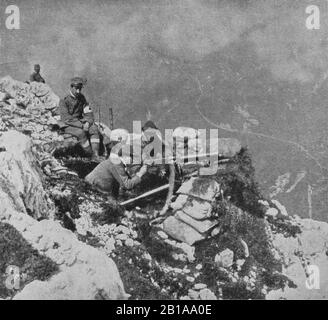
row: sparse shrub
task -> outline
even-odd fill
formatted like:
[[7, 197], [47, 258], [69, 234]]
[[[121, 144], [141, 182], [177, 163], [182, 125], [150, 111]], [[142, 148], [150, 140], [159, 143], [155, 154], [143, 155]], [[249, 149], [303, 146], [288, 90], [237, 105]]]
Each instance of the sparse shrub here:
[[223, 189], [225, 197], [229, 196], [232, 203], [251, 214], [256, 216], [263, 217], [265, 212], [264, 206], [259, 203], [258, 200], [262, 199], [259, 187], [255, 180], [255, 170], [252, 164], [251, 157], [247, 148], [243, 148], [232, 160], [227, 166], [227, 170], [221, 171], [217, 174], [216, 179]]

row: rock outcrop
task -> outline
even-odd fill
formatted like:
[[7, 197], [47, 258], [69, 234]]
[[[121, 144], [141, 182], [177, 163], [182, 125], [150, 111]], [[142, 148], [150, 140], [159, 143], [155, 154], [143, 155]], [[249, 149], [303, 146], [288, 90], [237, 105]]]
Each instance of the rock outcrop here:
[[280, 233], [274, 233], [272, 237], [272, 243], [274, 248], [278, 252], [283, 263], [283, 274], [287, 276], [295, 285], [283, 289], [271, 291], [266, 297], [268, 299], [286, 299], [290, 300], [297, 299], [305, 300], [314, 299], [328, 299], [328, 293], [328, 224], [324, 222], [320, 222], [309, 219], [301, 219], [296, 217], [295, 222], [300, 228], [301, 232], [295, 237], [286, 237]]
[[62, 145], [64, 139], [58, 132], [51, 129], [58, 123], [53, 113], [59, 103], [59, 99], [48, 86], [42, 83], [34, 83], [29, 84], [16, 81], [9, 77], [0, 79], [0, 92], [9, 98], [4, 101], [0, 102], [0, 132], [5, 132], [9, 130], [14, 130], [22, 133], [31, 138], [31, 144], [33, 147], [38, 165], [48, 176], [56, 176], [63, 171], [67, 172], [59, 162], [51, 154], [57, 147]]
[[59, 97], [54, 93], [48, 85], [43, 83], [33, 82], [30, 84], [17, 81], [13, 79], [9, 76], [0, 79], [0, 91], [8, 96], [6, 100], [11, 104], [11, 99], [13, 99], [15, 103], [25, 107], [28, 112], [33, 113], [35, 110], [37, 114], [39, 110], [51, 110], [55, 109], [58, 105], [59, 101]]
[[0, 154], [0, 197], [2, 205], [0, 211], [1, 212], [14, 208], [20, 212], [28, 213], [36, 219], [43, 218], [50, 218], [54, 216], [54, 206], [42, 186], [40, 175], [41, 170], [38, 166], [32, 150], [32, 144], [30, 139], [26, 136], [16, 131], [12, 130], [2, 134], [0, 138], [0, 147], [3, 151]]
[[[60, 273], [54, 276], [47, 282], [36, 281], [29, 284], [14, 299], [122, 299], [127, 298], [121, 278], [114, 262], [102, 252], [79, 241], [72, 232], [63, 228], [60, 223], [51, 220], [54, 214], [54, 205], [47, 195], [42, 184], [42, 172], [37, 166], [37, 161], [32, 149], [31, 140], [26, 136], [16, 131], [9, 131], [2, 134], [0, 141], [0, 145], [3, 150], [0, 154], [1, 177], [0, 192], [1, 205], [0, 212], [0, 220], [11, 225], [20, 232], [25, 239], [36, 249], [60, 266]], [[49, 220], [36, 221], [36, 218], [48, 218]]]
[[179, 196], [173, 204], [171, 205], [175, 213], [174, 216], [169, 217], [164, 221], [163, 226], [164, 231], [174, 239], [185, 242], [190, 245], [192, 245], [196, 242], [207, 238], [211, 232], [218, 224], [218, 222], [214, 215], [212, 208], [216, 198], [220, 195], [220, 187], [214, 179], [208, 178], [192, 178], [183, 184], [177, 192]]
[[[285, 208], [275, 201], [268, 202], [261, 198], [257, 191], [250, 159], [240, 155], [242, 145], [235, 139], [215, 139], [218, 143], [216, 151], [226, 157], [236, 157], [231, 163], [219, 166], [219, 172], [216, 177], [191, 178], [183, 183], [172, 206], [173, 212], [161, 225], [150, 225], [148, 218], [156, 211], [145, 214], [137, 209], [127, 212], [115, 222], [104, 196], [85, 189], [80, 179], [65, 174], [69, 172], [51, 153], [64, 140], [52, 128], [56, 121], [51, 110], [56, 108], [59, 99], [47, 85], [35, 83], [25, 84], [7, 77], [0, 80], [0, 221], [10, 224], [40, 253], [58, 265], [60, 271], [47, 281], [34, 281], [25, 286], [13, 299], [125, 299], [129, 297], [125, 290], [136, 298], [213, 299], [260, 299], [326, 299], [328, 294], [328, 281], [326, 275], [328, 271], [328, 224], [311, 220], [303, 220], [296, 217], [288, 217]], [[53, 221], [59, 208], [75, 221], [76, 232], [64, 229], [59, 221]], [[197, 132], [191, 133], [189, 141], [193, 150], [198, 149]], [[176, 133], [177, 137], [183, 137], [190, 129], [180, 128]]]

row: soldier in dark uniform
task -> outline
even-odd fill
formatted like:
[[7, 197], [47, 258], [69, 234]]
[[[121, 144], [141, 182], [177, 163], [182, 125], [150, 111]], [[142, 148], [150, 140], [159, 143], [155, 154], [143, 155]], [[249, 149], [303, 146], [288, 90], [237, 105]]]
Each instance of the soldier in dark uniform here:
[[39, 64], [36, 64], [34, 67], [34, 71], [31, 75], [30, 78], [30, 82], [40, 82], [45, 83], [45, 82], [44, 78], [40, 75], [40, 69], [41, 69]]
[[94, 115], [86, 99], [81, 91], [85, 82], [82, 78], [76, 77], [71, 80], [71, 87], [70, 94], [63, 99], [60, 100], [59, 107], [59, 111], [61, 123], [61, 128], [64, 134], [66, 146], [72, 145], [72, 140], [77, 139], [84, 150], [88, 155], [92, 155], [93, 160], [99, 160], [99, 141], [100, 143], [98, 127], [94, 123]]

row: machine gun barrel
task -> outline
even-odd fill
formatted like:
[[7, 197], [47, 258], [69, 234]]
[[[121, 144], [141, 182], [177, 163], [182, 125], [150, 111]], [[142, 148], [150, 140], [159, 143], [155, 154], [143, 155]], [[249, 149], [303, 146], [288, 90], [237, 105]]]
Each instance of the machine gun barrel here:
[[184, 163], [185, 160], [188, 160], [188, 162], [194, 161], [213, 160], [214, 157], [216, 161], [221, 162], [228, 162], [230, 159], [226, 157], [222, 157], [218, 152], [213, 152], [215, 153], [205, 153], [188, 155], [180, 156], [172, 156], [159, 158], [155, 159], [155, 163], [159, 162], [159, 160], [161, 164], [165, 163], [169, 164], [174, 162], [179, 163]]

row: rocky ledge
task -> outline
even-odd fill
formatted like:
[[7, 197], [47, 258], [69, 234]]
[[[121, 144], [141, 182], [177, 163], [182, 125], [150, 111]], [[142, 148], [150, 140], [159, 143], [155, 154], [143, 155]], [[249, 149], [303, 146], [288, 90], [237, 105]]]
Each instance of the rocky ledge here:
[[[7, 265], [15, 263], [22, 271], [22, 279], [30, 260], [44, 270], [42, 276], [30, 273], [23, 285], [7, 290], [0, 290], [0, 298], [28, 299], [241, 299], [327, 299], [328, 284], [325, 276], [328, 268], [327, 246], [328, 224], [295, 216], [290, 217], [280, 202], [263, 199], [254, 179], [254, 171], [250, 157], [245, 149], [238, 149], [227, 164], [220, 166], [216, 175], [209, 177], [183, 177], [173, 199], [172, 208], [162, 222], [153, 223], [164, 202], [165, 196], [160, 195], [138, 203], [136, 207], [125, 210], [111, 207], [103, 195], [89, 189], [74, 171], [74, 166], [68, 170], [60, 161], [52, 156], [52, 152], [62, 139], [52, 128], [55, 121], [51, 112], [58, 102], [51, 89], [43, 85], [22, 84], [7, 77], [0, 81], [0, 113], [2, 117], [0, 144], [0, 221], [3, 231], [10, 227], [18, 233], [13, 239], [17, 239], [21, 236], [27, 248], [24, 258], [4, 255], [0, 273], [5, 274]], [[36, 259], [28, 260], [28, 256], [34, 256], [33, 250], [37, 252]]]

